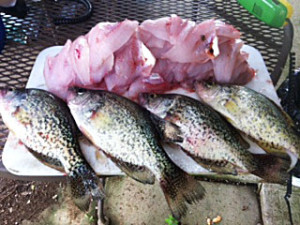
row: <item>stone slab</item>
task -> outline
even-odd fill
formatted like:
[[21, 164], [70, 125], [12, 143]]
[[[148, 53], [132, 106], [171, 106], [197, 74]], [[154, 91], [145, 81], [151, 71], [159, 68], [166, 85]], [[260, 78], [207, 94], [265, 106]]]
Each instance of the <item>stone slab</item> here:
[[[107, 179], [106, 186], [106, 191], [107, 197], [104, 203], [104, 214], [110, 219], [111, 225], [163, 225], [165, 220], [170, 214], [170, 212], [161, 190], [157, 182], [153, 185], [145, 185], [137, 182], [127, 177], [116, 177]], [[187, 215], [182, 221], [182, 225], [205, 225], [207, 217], [213, 218], [219, 215], [222, 217], [222, 222], [218, 224], [255, 225], [261, 223], [259, 202], [256, 195], [257, 185], [236, 185], [213, 182], [201, 182], [205, 188], [207, 193], [204, 199], [193, 205], [189, 205], [189, 209]]]

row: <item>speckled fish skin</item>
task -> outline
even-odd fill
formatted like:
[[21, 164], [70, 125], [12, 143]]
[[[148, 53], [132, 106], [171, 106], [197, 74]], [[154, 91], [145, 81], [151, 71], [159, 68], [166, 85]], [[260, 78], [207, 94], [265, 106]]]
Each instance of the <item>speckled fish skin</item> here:
[[150, 113], [134, 102], [112, 93], [104, 91], [88, 91], [78, 90], [68, 97], [68, 105], [75, 120], [80, 130], [92, 141], [94, 145], [100, 148], [115, 161], [126, 174], [141, 182], [150, 184], [154, 183], [154, 177], [158, 180], [173, 214], [174, 217], [179, 218], [185, 214], [187, 209], [185, 201], [189, 203], [201, 199], [204, 195], [204, 188], [190, 176], [185, 173], [172, 162], [164, 151], [158, 139], [158, 135], [149, 117]]
[[149, 94], [144, 94], [140, 96], [141, 104], [159, 117], [177, 125], [182, 133], [183, 142], [175, 143], [180, 146], [196, 161], [204, 167], [213, 171], [225, 174], [231, 174], [246, 173], [254, 171], [257, 169], [257, 165], [252, 155], [247, 150], [249, 146], [227, 123], [220, 115], [207, 106], [196, 100], [183, 95], [171, 94], [163, 94], [159, 95]]
[[53, 95], [45, 91], [36, 89], [11, 90], [0, 90], [0, 109], [3, 120], [9, 129], [38, 159], [52, 167], [62, 170], [67, 173], [70, 178], [71, 192], [78, 207], [83, 210], [87, 210], [91, 196], [96, 199], [103, 198], [104, 196], [102, 188], [98, 183], [98, 179], [92, 169], [85, 161], [81, 152], [77, 138], [76, 131], [76, 126], [67, 106], [67, 105]]
[[209, 105], [224, 116], [233, 126], [245, 134], [255, 142], [268, 153], [273, 154], [282, 158], [291, 159], [291, 164], [289, 169], [292, 169], [296, 163], [300, 152], [300, 139], [296, 132], [291, 118], [279, 107], [272, 101], [265, 96], [245, 87], [233, 85], [231, 86], [224, 86], [200, 82], [195, 85], [197, 93], [202, 101]]

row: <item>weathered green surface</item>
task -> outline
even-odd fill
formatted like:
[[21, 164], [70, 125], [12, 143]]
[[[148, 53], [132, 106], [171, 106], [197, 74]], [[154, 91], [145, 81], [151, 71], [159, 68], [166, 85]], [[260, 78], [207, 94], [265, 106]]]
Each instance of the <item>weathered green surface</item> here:
[[[264, 225], [290, 225], [289, 216], [286, 203], [284, 198], [286, 191], [286, 187], [284, 186], [272, 184], [263, 184], [260, 192], [260, 196], [261, 210]], [[293, 191], [292, 195], [290, 199], [293, 216], [293, 220], [294, 224], [300, 224], [300, 188], [293, 187]]]
[[[107, 179], [106, 188], [107, 197], [105, 201], [104, 208], [105, 215], [110, 219], [112, 225], [135, 225], [139, 224], [156, 225], [165, 224], [164, 221], [170, 214], [167, 204], [157, 182], [154, 186], [141, 184], [127, 177], [121, 178], [116, 177]], [[205, 225], [207, 217], [213, 218], [219, 215], [222, 217], [222, 224], [249, 225], [257, 225], [260, 221], [260, 217], [258, 201], [256, 195], [256, 186], [241, 186], [218, 183], [200, 182], [205, 188], [207, 193], [205, 198], [196, 204], [190, 206], [187, 216], [182, 221], [182, 225]]]

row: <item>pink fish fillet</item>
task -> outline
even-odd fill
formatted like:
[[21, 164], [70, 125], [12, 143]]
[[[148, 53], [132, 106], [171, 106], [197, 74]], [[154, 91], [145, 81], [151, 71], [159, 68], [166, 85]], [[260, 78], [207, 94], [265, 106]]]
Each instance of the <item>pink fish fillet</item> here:
[[74, 86], [75, 80], [75, 76], [74, 69], [72, 65], [72, 61], [70, 57], [71, 53], [71, 49], [72, 41], [68, 40], [61, 51], [57, 56], [53, 57], [48, 57], [45, 63], [44, 70], [44, 74], [46, 85], [48, 89], [49, 90], [56, 95], [61, 97], [61, 98], [65, 99], [68, 93], [67, 91], [69, 87], [70, 87]]
[[64, 99], [66, 97], [68, 88], [73, 86], [86, 87], [104, 87], [102, 81], [105, 75], [112, 73], [114, 66], [114, 53], [125, 45], [131, 37], [136, 32], [138, 25], [137, 21], [124, 20], [123, 22], [117, 23], [98, 23], [87, 35], [79, 37], [72, 43], [69, 39], [59, 54], [54, 57], [48, 57], [45, 64], [44, 75], [46, 81], [46, 85], [49, 91]]
[[174, 15], [154, 20], [146, 20], [140, 25], [135, 21], [126, 20], [117, 23], [101, 22], [94, 27], [85, 35], [79, 37], [72, 42], [68, 40], [59, 54], [53, 57], [48, 57], [45, 64], [44, 74], [47, 86], [50, 91], [64, 99], [67, 95], [68, 88], [75, 86], [91, 89], [105, 89], [122, 95], [132, 99], [136, 98], [140, 92], [157, 92], [162, 93], [180, 87], [190, 90], [194, 87], [194, 82], [200, 80], [213, 80], [219, 83], [245, 84], [251, 80], [255, 73], [249, 66], [247, 61], [248, 55], [240, 50], [244, 44], [240, 39], [240, 32], [232, 26], [217, 20], [207, 20], [198, 24], [192, 21]]
[[148, 77], [151, 75], [152, 69], [155, 64], [155, 58], [139, 39], [136, 32], [131, 38], [120, 50], [115, 53], [115, 57], [114, 72], [111, 74], [105, 77], [105, 80], [108, 90], [121, 94], [128, 89], [131, 84], [139, 77]]
[[88, 43], [90, 47], [90, 67], [92, 82], [96, 83], [100, 82], [107, 73], [113, 69], [114, 63], [114, 53], [122, 47], [131, 37], [135, 32], [138, 26], [138, 21], [123, 20], [125, 21], [118, 23], [110, 23], [106, 22], [97, 24], [86, 36]]
[[169, 82], [183, 82], [183, 87], [194, 80], [203, 80], [212, 79], [220, 83], [224, 83], [245, 84], [253, 78], [254, 74], [254, 70], [250, 69], [247, 60], [247, 54], [241, 52], [241, 48], [243, 44], [240, 40], [240, 32], [233, 27], [217, 20], [208, 20], [198, 24], [181, 18], [175, 15], [155, 20], [147, 20], [142, 23], [139, 28], [140, 36], [145, 45], [152, 51], [157, 60], [156, 66], [154, 68], [154, 72], [158, 73]]

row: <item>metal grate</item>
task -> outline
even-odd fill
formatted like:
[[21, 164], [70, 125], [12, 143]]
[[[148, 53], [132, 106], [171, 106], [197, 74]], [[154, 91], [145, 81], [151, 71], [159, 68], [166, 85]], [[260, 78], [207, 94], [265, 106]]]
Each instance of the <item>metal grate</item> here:
[[[199, 22], [204, 20], [213, 18], [220, 19], [234, 26], [241, 31], [243, 40], [248, 44], [258, 49], [262, 54], [270, 73], [274, 69], [284, 41], [283, 30], [268, 27], [259, 21], [237, 4], [236, 0], [200, 0], [196, 1], [158, 0], [113, 0], [115, 1], [96, 0], [92, 1], [94, 8], [93, 15], [89, 20], [79, 24], [55, 26], [53, 23], [53, 17], [64, 16], [70, 18], [75, 17], [84, 13], [84, 6], [75, 1], [55, 1], [51, 0], [37, 1], [31, 1], [27, 0], [26, 2], [29, 9], [28, 14], [24, 19], [20, 19], [1, 13], [7, 30], [7, 42], [5, 48], [0, 56], [0, 87], [16, 87], [21, 88], [25, 87], [28, 78], [35, 60], [40, 51], [50, 46], [57, 45], [63, 45], [67, 39], [74, 39], [78, 36], [86, 33], [97, 23], [103, 21], [120, 21], [126, 18], [141, 21], [148, 19], [153, 19], [174, 14]], [[0, 149], [3, 149], [7, 134], [7, 130], [1, 120], [0, 125]]]

